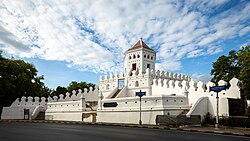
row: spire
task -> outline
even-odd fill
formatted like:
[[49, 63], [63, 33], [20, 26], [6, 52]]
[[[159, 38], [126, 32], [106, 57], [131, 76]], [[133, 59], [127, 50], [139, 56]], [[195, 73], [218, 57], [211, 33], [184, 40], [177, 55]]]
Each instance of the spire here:
[[141, 48], [145, 48], [151, 50], [153, 50], [147, 46], [149, 45], [146, 45], [143, 41], [141, 37], [134, 45], [133, 47], [128, 50], [131, 50]]

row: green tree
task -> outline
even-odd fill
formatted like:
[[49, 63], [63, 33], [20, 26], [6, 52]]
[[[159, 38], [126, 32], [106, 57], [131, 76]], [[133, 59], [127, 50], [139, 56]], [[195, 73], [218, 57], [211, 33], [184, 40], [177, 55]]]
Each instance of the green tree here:
[[51, 94], [51, 96], [59, 96], [60, 94], [64, 94], [64, 95], [68, 92], [67, 89], [67, 88], [60, 86], [59, 86], [55, 89], [57, 90], [54, 90]]
[[79, 82], [79, 83], [75, 81], [72, 81], [67, 88], [68, 92], [73, 92], [71, 91], [80, 89], [84, 90], [84, 88], [90, 89], [89, 88], [89, 87], [93, 87], [93, 90], [95, 88], [95, 84], [84, 82]]
[[216, 62], [213, 63], [213, 69], [211, 71], [212, 77], [212, 81], [216, 83], [220, 80], [224, 80], [228, 82], [234, 77], [237, 77], [238, 79], [240, 67], [239, 69], [237, 62], [237, 52], [233, 50], [231, 51], [230, 51], [228, 56], [225, 56], [223, 55], [218, 58]]
[[239, 79], [243, 82], [241, 83], [242, 91], [247, 98], [248, 99], [250, 99], [250, 46], [244, 46], [246, 47], [242, 47], [242, 49], [238, 51], [238, 64], [241, 69], [240, 70]]
[[228, 56], [224, 56], [224, 55], [219, 57], [216, 62], [213, 63], [213, 67], [211, 71], [212, 79], [212, 81], [216, 83], [220, 80], [224, 80], [228, 82], [234, 77], [238, 78], [241, 82], [241, 90], [242, 94], [245, 94], [242, 96], [246, 96], [249, 100], [250, 98], [250, 52], [250, 46], [244, 46], [246, 47], [242, 47], [239, 51], [236, 52], [235, 50], [230, 51]]
[[27, 63], [22, 60], [7, 59], [2, 56], [0, 51], [0, 104], [1, 111], [3, 106], [8, 106], [17, 98], [19, 98], [23, 96], [40, 96], [38, 97], [44, 96], [48, 96], [50, 91], [49, 90], [44, 84], [42, 81], [44, 79], [43, 76], [37, 76], [37, 71], [34, 65]]

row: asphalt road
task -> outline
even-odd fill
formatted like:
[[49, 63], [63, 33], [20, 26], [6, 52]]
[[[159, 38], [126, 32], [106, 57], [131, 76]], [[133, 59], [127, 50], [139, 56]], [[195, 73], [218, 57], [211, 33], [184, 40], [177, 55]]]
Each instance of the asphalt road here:
[[249, 137], [226, 135], [199, 133], [179, 131], [167, 130], [154, 129], [142, 128], [134, 128], [114, 126], [94, 125], [88, 125], [72, 124], [74, 125], [67, 124], [45, 123], [32, 123], [4, 122], [0, 122], [0, 141], [62, 141], [249, 141], [250, 139]]

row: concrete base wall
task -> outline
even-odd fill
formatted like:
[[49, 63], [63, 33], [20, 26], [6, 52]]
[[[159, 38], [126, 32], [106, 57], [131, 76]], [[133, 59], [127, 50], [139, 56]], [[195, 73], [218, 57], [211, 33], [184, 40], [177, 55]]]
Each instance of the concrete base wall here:
[[46, 112], [45, 116], [45, 120], [57, 120], [72, 121], [82, 121], [82, 112], [71, 112], [65, 113], [67, 112], [63, 113], [48, 113]]
[[[139, 111], [97, 111], [97, 122], [117, 123], [126, 123], [137, 124], [139, 123], [140, 115]], [[141, 116], [142, 124], [156, 124], [156, 116], [159, 115], [163, 115], [167, 113], [171, 114], [172, 115], [176, 115], [180, 114], [183, 110], [162, 110], [154, 111], [150, 110], [152, 111], [143, 111], [141, 112]]]

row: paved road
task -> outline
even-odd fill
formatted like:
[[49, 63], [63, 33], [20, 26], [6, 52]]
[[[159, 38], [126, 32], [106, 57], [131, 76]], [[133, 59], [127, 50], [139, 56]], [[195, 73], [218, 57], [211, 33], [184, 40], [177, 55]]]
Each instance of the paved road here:
[[245, 141], [249, 141], [250, 139], [249, 137], [245, 137], [226, 135], [213, 134], [197, 133], [180, 131], [164, 130], [157, 129], [137, 128], [122, 127], [114, 126], [92, 125], [81, 125], [77, 124], [73, 125], [66, 124], [44, 123], [20, 123], [14, 122], [10, 123], [6, 122], [0, 122], [0, 141], [17, 141], [21, 140], [25, 141], [185, 141]]

